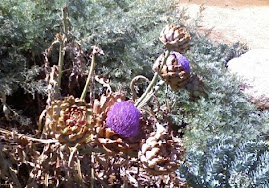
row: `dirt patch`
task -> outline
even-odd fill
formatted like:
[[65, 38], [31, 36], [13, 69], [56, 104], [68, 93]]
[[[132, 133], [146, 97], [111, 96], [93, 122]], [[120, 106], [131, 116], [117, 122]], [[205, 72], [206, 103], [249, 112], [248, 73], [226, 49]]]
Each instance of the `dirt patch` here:
[[[215, 2], [214, 0], [203, 1], [195, 0], [191, 1], [191, 3], [181, 3], [184, 2], [188, 2], [188, 0], [183, 0], [179, 5], [180, 8], [187, 8], [187, 14], [192, 18], [197, 18], [197, 15], [201, 15], [201, 22], [199, 22], [200, 27], [199, 28], [200, 32], [206, 32], [212, 30], [211, 34], [208, 36], [212, 39], [218, 42], [222, 42], [230, 44], [239, 41], [242, 43], [246, 43], [251, 49], [258, 48], [265, 48], [269, 49], [269, 37], [268, 33], [269, 29], [269, 0], [261, 0], [247, 1], [243, 0], [219, 1]], [[204, 10], [199, 14], [201, 5], [205, 1]], [[210, 6], [206, 5], [209, 4]]]
[[209, 6], [227, 7], [236, 7], [241, 6], [239, 7], [246, 6], [269, 6], [269, 0], [221, 0], [223, 1], [217, 0], [181, 0], [180, 3], [189, 3], [201, 5], [202, 4]]

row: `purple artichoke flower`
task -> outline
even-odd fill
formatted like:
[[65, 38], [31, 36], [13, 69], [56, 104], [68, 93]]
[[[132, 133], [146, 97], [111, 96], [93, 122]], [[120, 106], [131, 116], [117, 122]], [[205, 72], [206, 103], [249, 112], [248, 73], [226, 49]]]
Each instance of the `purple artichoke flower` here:
[[183, 68], [186, 72], [190, 72], [190, 67], [189, 63], [190, 64], [186, 57], [185, 57], [178, 52], [176, 52], [172, 51], [171, 53], [170, 51], [170, 55], [176, 56], [175, 57], [177, 60], [178, 64], [180, 64], [184, 67]]
[[107, 127], [111, 128], [112, 130], [118, 134], [127, 138], [133, 137], [138, 135], [140, 131], [140, 124], [139, 120], [141, 116], [141, 115], [140, 111], [130, 102], [125, 101], [121, 102], [116, 102], [111, 108], [108, 112], [106, 122]]

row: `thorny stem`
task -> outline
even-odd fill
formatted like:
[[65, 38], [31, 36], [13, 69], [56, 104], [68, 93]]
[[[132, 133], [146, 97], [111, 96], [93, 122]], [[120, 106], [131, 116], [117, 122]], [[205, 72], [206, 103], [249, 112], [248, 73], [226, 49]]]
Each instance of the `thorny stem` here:
[[80, 100], [84, 100], [86, 96], [89, 86], [89, 85], [91, 81], [92, 75], [94, 70], [95, 64], [95, 55], [97, 54], [93, 53], [91, 63], [90, 70], [88, 75], [87, 80], [82, 93], [80, 99]]
[[[146, 96], [150, 93], [157, 81], [159, 73], [161, 70], [163, 66], [166, 62], [168, 57], [169, 57], [170, 54], [170, 50], [168, 50], [166, 55], [160, 67], [158, 72], [155, 72], [154, 77], [153, 76], [152, 80], [148, 86], [146, 90], [143, 94], [138, 100], [135, 104], [136, 107], [140, 108], [142, 106], [139, 104], [143, 103], [144, 104], [151, 98], [147, 98], [145, 97], [148, 97]], [[147, 99], [145, 101], [145, 98]]]

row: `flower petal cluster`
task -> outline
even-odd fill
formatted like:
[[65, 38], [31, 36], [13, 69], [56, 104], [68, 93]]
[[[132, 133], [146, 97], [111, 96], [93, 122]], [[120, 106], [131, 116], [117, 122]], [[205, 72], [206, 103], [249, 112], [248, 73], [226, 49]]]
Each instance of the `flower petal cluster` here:
[[126, 101], [121, 101], [123, 102], [116, 102], [111, 108], [108, 112], [107, 115], [106, 123], [107, 127], [112, 129], [112, 130], [118, 134], [127, 138], [138, 136], [140, 132], [140, 120], [141, 114], [139, 110], [130, 102]]

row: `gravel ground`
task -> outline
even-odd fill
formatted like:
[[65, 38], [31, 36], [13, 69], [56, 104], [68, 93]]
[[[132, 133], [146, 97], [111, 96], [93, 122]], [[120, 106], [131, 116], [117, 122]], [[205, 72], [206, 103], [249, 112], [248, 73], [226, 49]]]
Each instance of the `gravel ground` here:
[[200, 7], [204, 1], [204, 9], [200, 15], [202, 16], [199, 29], [202, 33], [213, 29], [209, 37], [214, 40], [218, 42], [223, 42], [229, 44], [239, 41], [246, 44], [251, 49], [260, 48], [264, 48], [269, 49], [269, 0], [253, 0], [249, 1], [247, 0], [219, 1], [209, 0], [207, 1], [195, 0], [188, 2], [188, 0], [184, 0], [179, 2], [179, 8], [187, 8], [188, 15], [192, 18], [196, 18], [199, 13]]

